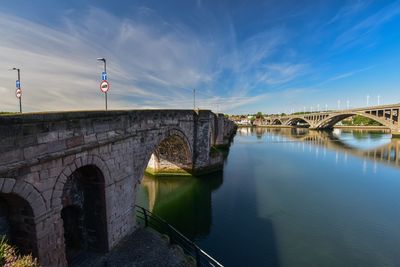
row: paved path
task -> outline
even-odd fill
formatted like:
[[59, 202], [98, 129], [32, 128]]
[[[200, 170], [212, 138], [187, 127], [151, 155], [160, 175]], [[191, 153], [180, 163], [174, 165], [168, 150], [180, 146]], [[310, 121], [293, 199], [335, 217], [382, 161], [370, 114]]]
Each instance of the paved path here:
[[169, 244], [166, 238], [151, 228], [139, 228], [131, 235], [126, 238], [116, 247], [110, 252], [98, 259], [95, 264], [90, 264], [91, 266], [102, 267], [121, 267], [154, 267], [158, 266], [163, 267], [194, 267], [195, 265], [194, 261], [184, 254], [181, 248], [174, 245]]

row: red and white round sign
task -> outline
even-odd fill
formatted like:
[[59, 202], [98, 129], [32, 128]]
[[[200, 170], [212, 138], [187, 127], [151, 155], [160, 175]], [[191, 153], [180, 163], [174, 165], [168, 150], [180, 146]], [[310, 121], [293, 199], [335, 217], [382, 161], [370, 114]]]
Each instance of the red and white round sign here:
[[16, 93], [15, 93], [17, 98], [21, 98], [22, 94], [22, 90], [20, 89], [16, 89]]
[[103, 80], [100, 84], [100, 90], [104, 93], [105, 93], [109, 90], [109, 86], [110, 87], [108, 82], [105, 80]]

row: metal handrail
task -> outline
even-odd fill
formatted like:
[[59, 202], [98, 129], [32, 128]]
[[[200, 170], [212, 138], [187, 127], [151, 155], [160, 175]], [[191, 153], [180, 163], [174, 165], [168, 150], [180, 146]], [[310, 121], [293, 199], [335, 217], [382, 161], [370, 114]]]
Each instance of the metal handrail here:
[[223, 265], [213, 258], [185, 236], [168, 223], [163, 219], [142, 207], [138, 205], [135, 205], [137, 218], [142, 219], [146, 227], [151, 227], [160, 232], [169, 236], [171, 242], [177, 244], [183, 249], [185, 253], [195, 258], [197, 267], [206, 266], [219, 267], [223, 267]]

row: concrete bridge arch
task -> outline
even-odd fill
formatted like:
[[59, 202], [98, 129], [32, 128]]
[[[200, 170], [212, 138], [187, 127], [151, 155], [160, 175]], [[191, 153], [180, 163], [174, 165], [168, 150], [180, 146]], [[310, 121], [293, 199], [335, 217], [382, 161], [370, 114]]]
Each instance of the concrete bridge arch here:
[[273, 119], [271, 124], [274, 125], [283, 125], [283, 122], [279, 119], [275, 118], [277, 119]]
[[391, 122], [387, 120], [382, 117], [380, 117], [370, 114], [362, 112], [344, 112], [342, 113], [333, 114], [329, 116], [328, 116], [320, 121], [316, 122], [313, 128], [320, 129], [327, 128], [331, 128], [337, 123], [343, 120], [352, 116], [357, 115], [367, 118], [371, 119], [389, 128], [393, 128], [393, 126]]
[[294, 117], [287, 120], [285, 124], [288, 125], [297, 125], [298, 122], [304, 122], [308, 124], [310, 126], [314, 125], [313, 124], [312, 122], [303, 117]]

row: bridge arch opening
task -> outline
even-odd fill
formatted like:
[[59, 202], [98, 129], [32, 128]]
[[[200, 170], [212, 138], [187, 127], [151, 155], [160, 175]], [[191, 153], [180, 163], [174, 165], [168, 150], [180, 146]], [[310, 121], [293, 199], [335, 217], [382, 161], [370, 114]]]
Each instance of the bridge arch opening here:
[[64, 239], [67, 261], [70, 264], [87, 253], [92, 252], [105, 252], [108, 248], [108, 243], [106, 217], [105, 190], [105, 184], [104, 177], [100, 169], [93, 165], [88, 165], [79, 168], [72, 173], [68, 178], [64, 186], [62, 196], [62, 204], [61, 217], [63, 221], [64, 233]]
[[294, 119], [290, 119], [287, 123], [287, 125], [294, 126], [306, 127], [310, 127], [310, 123], [304, 119], [302, 118], [292, 118]]
[[192, 172], [192, 162], [191, 149], [189, 144], [185, 137], [181, 135], [177, 134], [172, 134], [162, 140], [156, 147], [152, 153], [145, 172], [155, 175], [190, 175]]
[[276, 119], [272, 121], [272, 125], [282, 125], [282, 122], [278, 119]]
[[0, 193], [0, 236], [5, 236], [9, 243], [17, 247], [18, 248], [18, 252], [24, 255], [31, 254], [35, 257], [37, 257], [37, 247], [36, 228], [34, 220], [34, 214], [31, 206], [26, 200], [15, 194]]
[[347, 114], [339, 114], [328, 117], [320, 122], [317, 127], [318, 128], [333, 128], [333, 126], [340, 122], [350, 118], [357, 117], [355, 116], [372, 121], [374, 121], [377, 125], [382, 126], [389, 126], [384, 124], [387, 124], [379, 119], [381, 118], [372, 115], [366, 114], [365, 114], [345, 113]]

